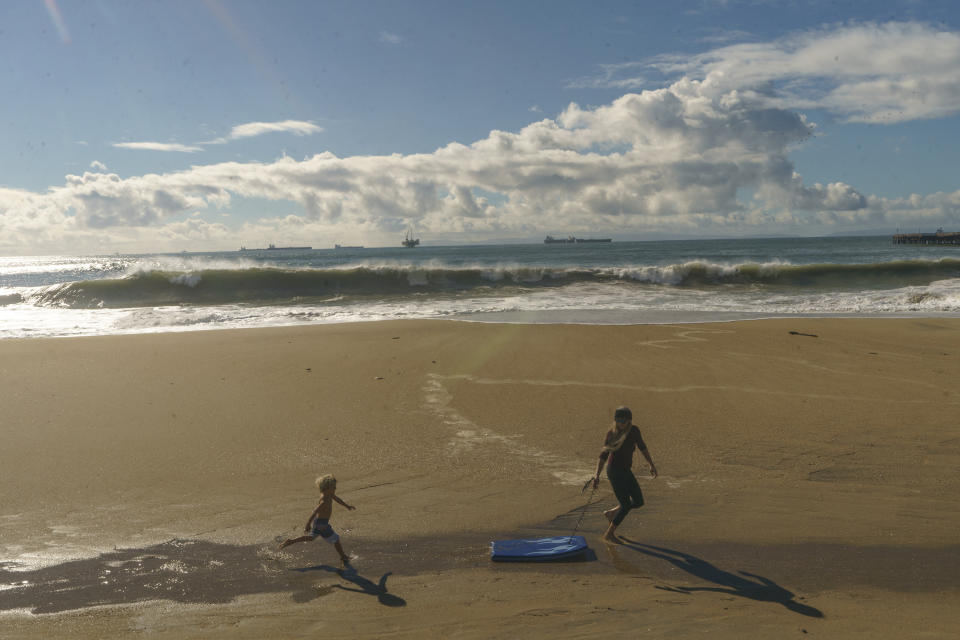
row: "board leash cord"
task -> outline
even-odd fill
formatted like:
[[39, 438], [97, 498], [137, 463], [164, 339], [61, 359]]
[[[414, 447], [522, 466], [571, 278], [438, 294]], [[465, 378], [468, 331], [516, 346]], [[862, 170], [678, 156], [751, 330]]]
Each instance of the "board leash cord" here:
[[[585, 515], [586, 509], [592, 502], [592, 500], [597, 490], [596, 486], [594, 486], [586, 502], [582, 508], [578, 519], [574, 527], [569, 536], [569, 540], [571, 540], [578, 530]], [[591, 478], [583, 487], [581, 494], [593, 481]]]

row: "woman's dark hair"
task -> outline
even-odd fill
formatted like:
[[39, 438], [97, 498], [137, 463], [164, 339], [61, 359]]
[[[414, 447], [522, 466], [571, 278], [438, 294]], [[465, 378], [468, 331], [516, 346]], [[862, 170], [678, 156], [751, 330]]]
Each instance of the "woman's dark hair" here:
[[632, 420], [632, 413], [630, 409], [626, 406], [622, 406], [615, 409], [614, 419], [625, 419]]

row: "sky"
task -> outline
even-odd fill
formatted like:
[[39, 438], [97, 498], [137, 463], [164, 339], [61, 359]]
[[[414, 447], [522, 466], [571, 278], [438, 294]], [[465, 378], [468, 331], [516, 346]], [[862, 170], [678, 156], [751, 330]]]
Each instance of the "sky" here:
[[824, 0], [470, 1], [21, 0], [0, 4], [0, 255], [30, 255], [232, 250], [268, 244], [397, 246], [409, 228], [426, 244], [539, 242], [545, 234], [612, 237], [619, 240], [894, 233], [960, 228], [960, 2]]

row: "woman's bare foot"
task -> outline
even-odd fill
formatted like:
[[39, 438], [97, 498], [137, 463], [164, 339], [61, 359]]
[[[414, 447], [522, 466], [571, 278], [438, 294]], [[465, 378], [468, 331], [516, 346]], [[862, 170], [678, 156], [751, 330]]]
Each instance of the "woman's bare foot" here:
[[612, 508], [603, 512], [608, 522], [612, 522], [615, 518], [619, 512], [620, 508], [618, 505], [617, 507]]
[[605, 542], [617, 544], [620, 544], [621, 542], [615, 533], [615, 527], [611, 524], [606, 531], [602, 538]]

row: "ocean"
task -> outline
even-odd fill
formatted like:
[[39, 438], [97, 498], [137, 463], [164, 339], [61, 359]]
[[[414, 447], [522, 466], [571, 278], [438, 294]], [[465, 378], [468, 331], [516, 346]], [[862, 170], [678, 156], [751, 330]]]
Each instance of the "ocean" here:
[[888, 236], [854, 237], [698, 240], [561, 244], [523, 244], [322, 249], [260, 250], [200, 253], [84, 256], [0, 257], [0, 338], [57, 337], [296, 325], [415, 318], [447, 318], [473, 321], [611, 324], [675, 323], [800, 316], [960, 316], [960, 247], [894, 245]]

